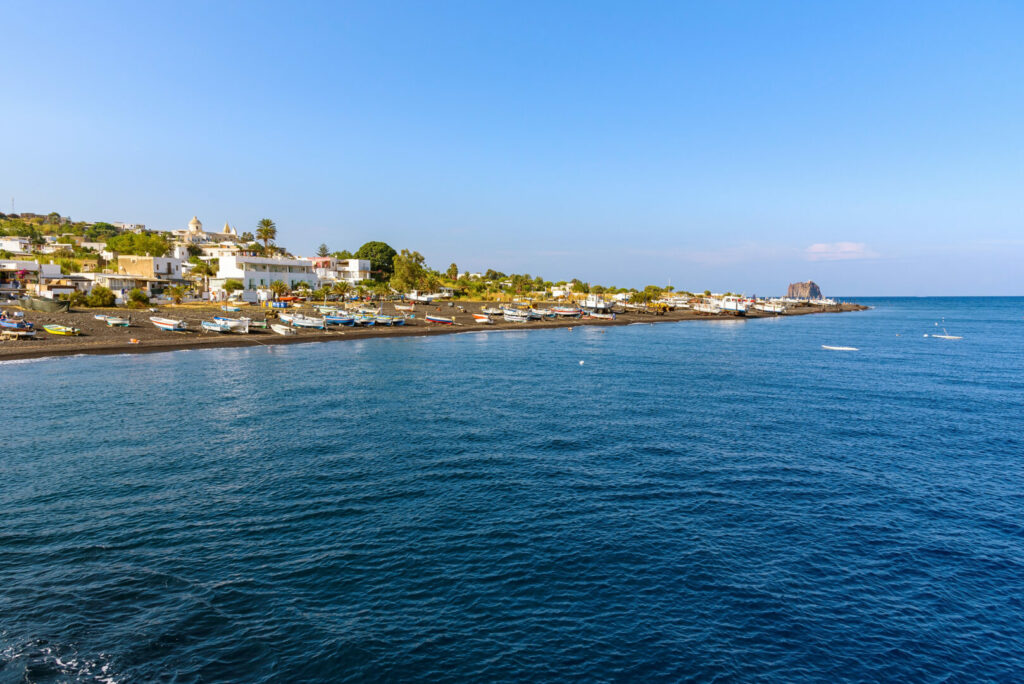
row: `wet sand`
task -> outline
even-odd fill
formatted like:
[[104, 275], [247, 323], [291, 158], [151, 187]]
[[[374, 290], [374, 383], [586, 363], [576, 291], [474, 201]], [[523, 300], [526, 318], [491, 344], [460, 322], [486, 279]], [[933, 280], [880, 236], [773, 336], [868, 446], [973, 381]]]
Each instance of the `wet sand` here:
[[[436, 335], [471, 331], [608, 326], [693, 320], [719, 320], [736, 318], [728, 314], [702, 315], [689, 310], [669, 311], [662, 315], [638, 312], [618, 313], [615, 320], [563, 318], [522, 323], [509, 323], [496, 316], [494, 325], [479, 324], [472, 317], [486, 303], [478, 302], [459, 302], [454, 305], [416, 306], [413, 317], [401, 326], [331, 327], [327, 330], [297, 329], [297, 335], [282, 336], [269, 329], [256, 329], [247, 334], [200, 332], [200, 322], [218, 315], [233, 317], [244, 316], [259, 321], [280, 311], [250, 305], [242, 306], [242, 313], [225, 313], [219, 305], [191, 304], [160, 306], [157, 313], [147, 310], [77, 308], [68, 313], [48, 313], [25, 310], [25, 319], [35, 324], [36, 338], [0, 342], [0, 361], [86, 354], [154, 353], [185, 349], [289, 344], [389, 337]], [[861, 310], [868, 308], [853, 303], [826, 308], [806, 306], [794, 309], [786, 316], [822, 313], [835, 313]], [[151, 315], [185, 320], [190, 328], [189, 332], [166, 332], [156, 328], [150, 320]], [[80, 336], [50, 335], [42, 326], [51, 322], [81, 329]], [[131, 318], [131, 326], [110, 328], [94, 317], [97, 313]], [[423, 317], [428, 314], [455, 318], [455, 325], [427, 323]], [[316, 315], [311, 305], [286, 311]], [[383, 304], [384, 314], [398, 315], [391, 302]], [[746, 318], [773, 317], [777, 315], [752, 312]], [[3, 306], [8, 313], [21, 310], [17, 307]], [[547, 308], [552, 305], [537, 303], [539, 307]]]

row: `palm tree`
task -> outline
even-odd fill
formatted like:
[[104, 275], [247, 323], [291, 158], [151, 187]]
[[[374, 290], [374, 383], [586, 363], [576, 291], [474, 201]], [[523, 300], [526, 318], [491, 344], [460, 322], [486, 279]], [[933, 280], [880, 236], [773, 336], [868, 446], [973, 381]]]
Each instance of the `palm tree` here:
[[167, 288], [166, 292], [172, 299], [175, 304], [180, 304], [182, 301], [186, 293], [186, 287], [179, 285]]
[[344, 299], [348, 292], [350, 288], [349, 283], [345, 281], [338, 281], [331, 286], [331, 293], [340, 297]]
[[190, 271], [191, 277], [199, 277], [202, 279], [203, 291], [209, 291], [209, 278], [215, 276], [216, 272], [210, 263], [201, 260], [200, 262], [193, 265]]
[[289, 288], [285, 282], [281, 280], [276, 280], [269, 284], [269, 288], [274, 294], [276, 298], [288, 294]]
[[272, 219], [264, 218], [259, 220], [257, 225], [256, 238], [263, 241], [265, 250], [269, 248], [269, 242], [276, 239], [277, 231], [275, 222]]

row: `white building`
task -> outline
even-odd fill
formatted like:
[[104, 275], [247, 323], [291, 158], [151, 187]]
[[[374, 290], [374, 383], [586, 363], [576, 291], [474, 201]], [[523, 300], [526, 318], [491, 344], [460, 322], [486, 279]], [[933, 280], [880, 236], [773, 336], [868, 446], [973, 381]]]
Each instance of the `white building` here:
[[5, 236], [0, 238], [0, 251], [7, 251], [16, 254], [27, 254], [32, 252], [32, 243], [30, 238], [19, 236]]
[[250, 291], [268, 287], [271, 283], [278, 280], [282, 281], [292, 290], [301, 282], [305, 282], [312, 288], [319, 287], [319, 280], [313, 269], [313, 263], [310, 259], [276, 258], [237, 255], [220, 257], [218, 274], [210, 280], [211, 290], [222, 290], [226, 280], [236, 280], [241, 281], [245, 290]]
[[311, 261], [316, 275], [321, 281], [334, 283], [344, 281], [351, 285], [355, 285], [362, 281], [371, 278], [371, 268], [370, 261], [366, 259], [339, 259], [332, 257], [312, 257]]

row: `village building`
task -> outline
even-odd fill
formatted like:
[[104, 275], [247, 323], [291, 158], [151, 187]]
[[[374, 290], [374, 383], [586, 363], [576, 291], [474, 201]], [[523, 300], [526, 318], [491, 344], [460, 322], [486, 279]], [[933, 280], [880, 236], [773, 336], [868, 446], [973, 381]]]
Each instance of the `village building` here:
[[250, 294], [245, 298], [255, 301], [255, 291], [269, 287], [275, 281], [282, 281], [292, 290], [301, 282], [314, 289], [319, 286], [319, 279], [313, 269], [312, 260], [293, 258], [245, 256], [221, 256], [217, 275], [210, 280], [211, 291], [222, 291], [227, 280], [236, 280], [241, 282], [245, 292]]
[[354, 285], [371, 277], [370, 260], [353, 258], [349, 259], [340, 259], [333, 257], [312, 257], [311, 261], [316, 275], [321, 281], [330, 283], [343, 282]]

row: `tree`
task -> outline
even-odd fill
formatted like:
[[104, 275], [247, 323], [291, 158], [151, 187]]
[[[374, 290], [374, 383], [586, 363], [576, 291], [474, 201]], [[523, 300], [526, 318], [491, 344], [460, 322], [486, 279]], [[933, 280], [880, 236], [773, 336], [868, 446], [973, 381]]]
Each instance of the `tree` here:
[[241, 234], [240, 238], [241, 242], [250, 243], [255, 241], [255, 235], [251, 232], [246, 231]]
[[149, 297], [144, 291], [138, 288], [134, 288], [128, 292], [128, 306], [132, 308], [143, 308], [149, 305], [150, 302]]
[[329, 249], [325, 243], [321, 243], [317, 250], [316, 255], [320, 257], [328, 257], [331, 253]]
[[192, 277], [201, 279], [203, 285], [202, 290], [205, 291], [209, 289], [209, 278], [216, 275], [216, 271], [209, 262], [202, 261], [197, 259], [189, 272]]
[[181, 285], [171, 286], [165, 290], [165, 294], [171, 297], [172, 301], [176, 304], [180, 304], [187, 292], [187, 289]]
[[265, 249], [269, 249], [269, 243], [277, 238], [277, 228], [275, 222], [267, 217], [259, 220], [255, 235], [257, 239], [263, 241]]
[[276, 298], [282, 296], [287, 295], [290, 291], [288, 286], [283, 280], [276, 280], [270, 283], [269, 288]]
[[341, 259], [345, 260], [354, 258], [353, 254], [347, 250], [338, 251], [334, 252], [330, 255], [337, 259]]
[[104, 286], [95, 285], [86, 299], [86, 304], [91, 307], [111, 307], [115, 305], [116, 297], [112, 290]]
[[704, 296], [710, 296], [711, 294], [710, 290], [707, 290], [707, 289], [703, 292]]
[[389, 280], [394, 272], [393, 261], [397, 253], [392, 247], [383, 242], [377, 241], [371, 241], [361, 246], [354, 256], [355, 258], [368, 259], [371, 265], [371, 271], [377, 280], [385, 281]]
[[423, 256], [417, 252], [411, 252], [404, 248], [400, 254], [396, 255], [393, 260], [394, 272], [390, 281], [391, 287], [400, 292], [404, 292], [416, 289], [424, 289], [428, 287], [428, 274], [424, 264], [425, 260]]
[[459, 271], [458, 267], [455, 263], [451, 263], [446, 272], [447, 277], [451, 280], [456, 280], [458, 276]]
[[343, 297], [347, 294], [350, 288], [349, 283], [345, 281], [338, 281], [333, 284], [330, 289], [331, 293], [338, 296]]
[[170, 251], [170, 243], [161, 235], [145, 233], [133, 233], [129, 232], [110, 237], [106, 243], [108, 249], [119, 254], [134, 255], [146, 255], [156, 257], [162, 257]]
[[231, 293], [240, 290], [244, 290], [244, 285], [242, 281], [237, 279], [227, 279], [223, 285], [223, 289], [230, 294]]

